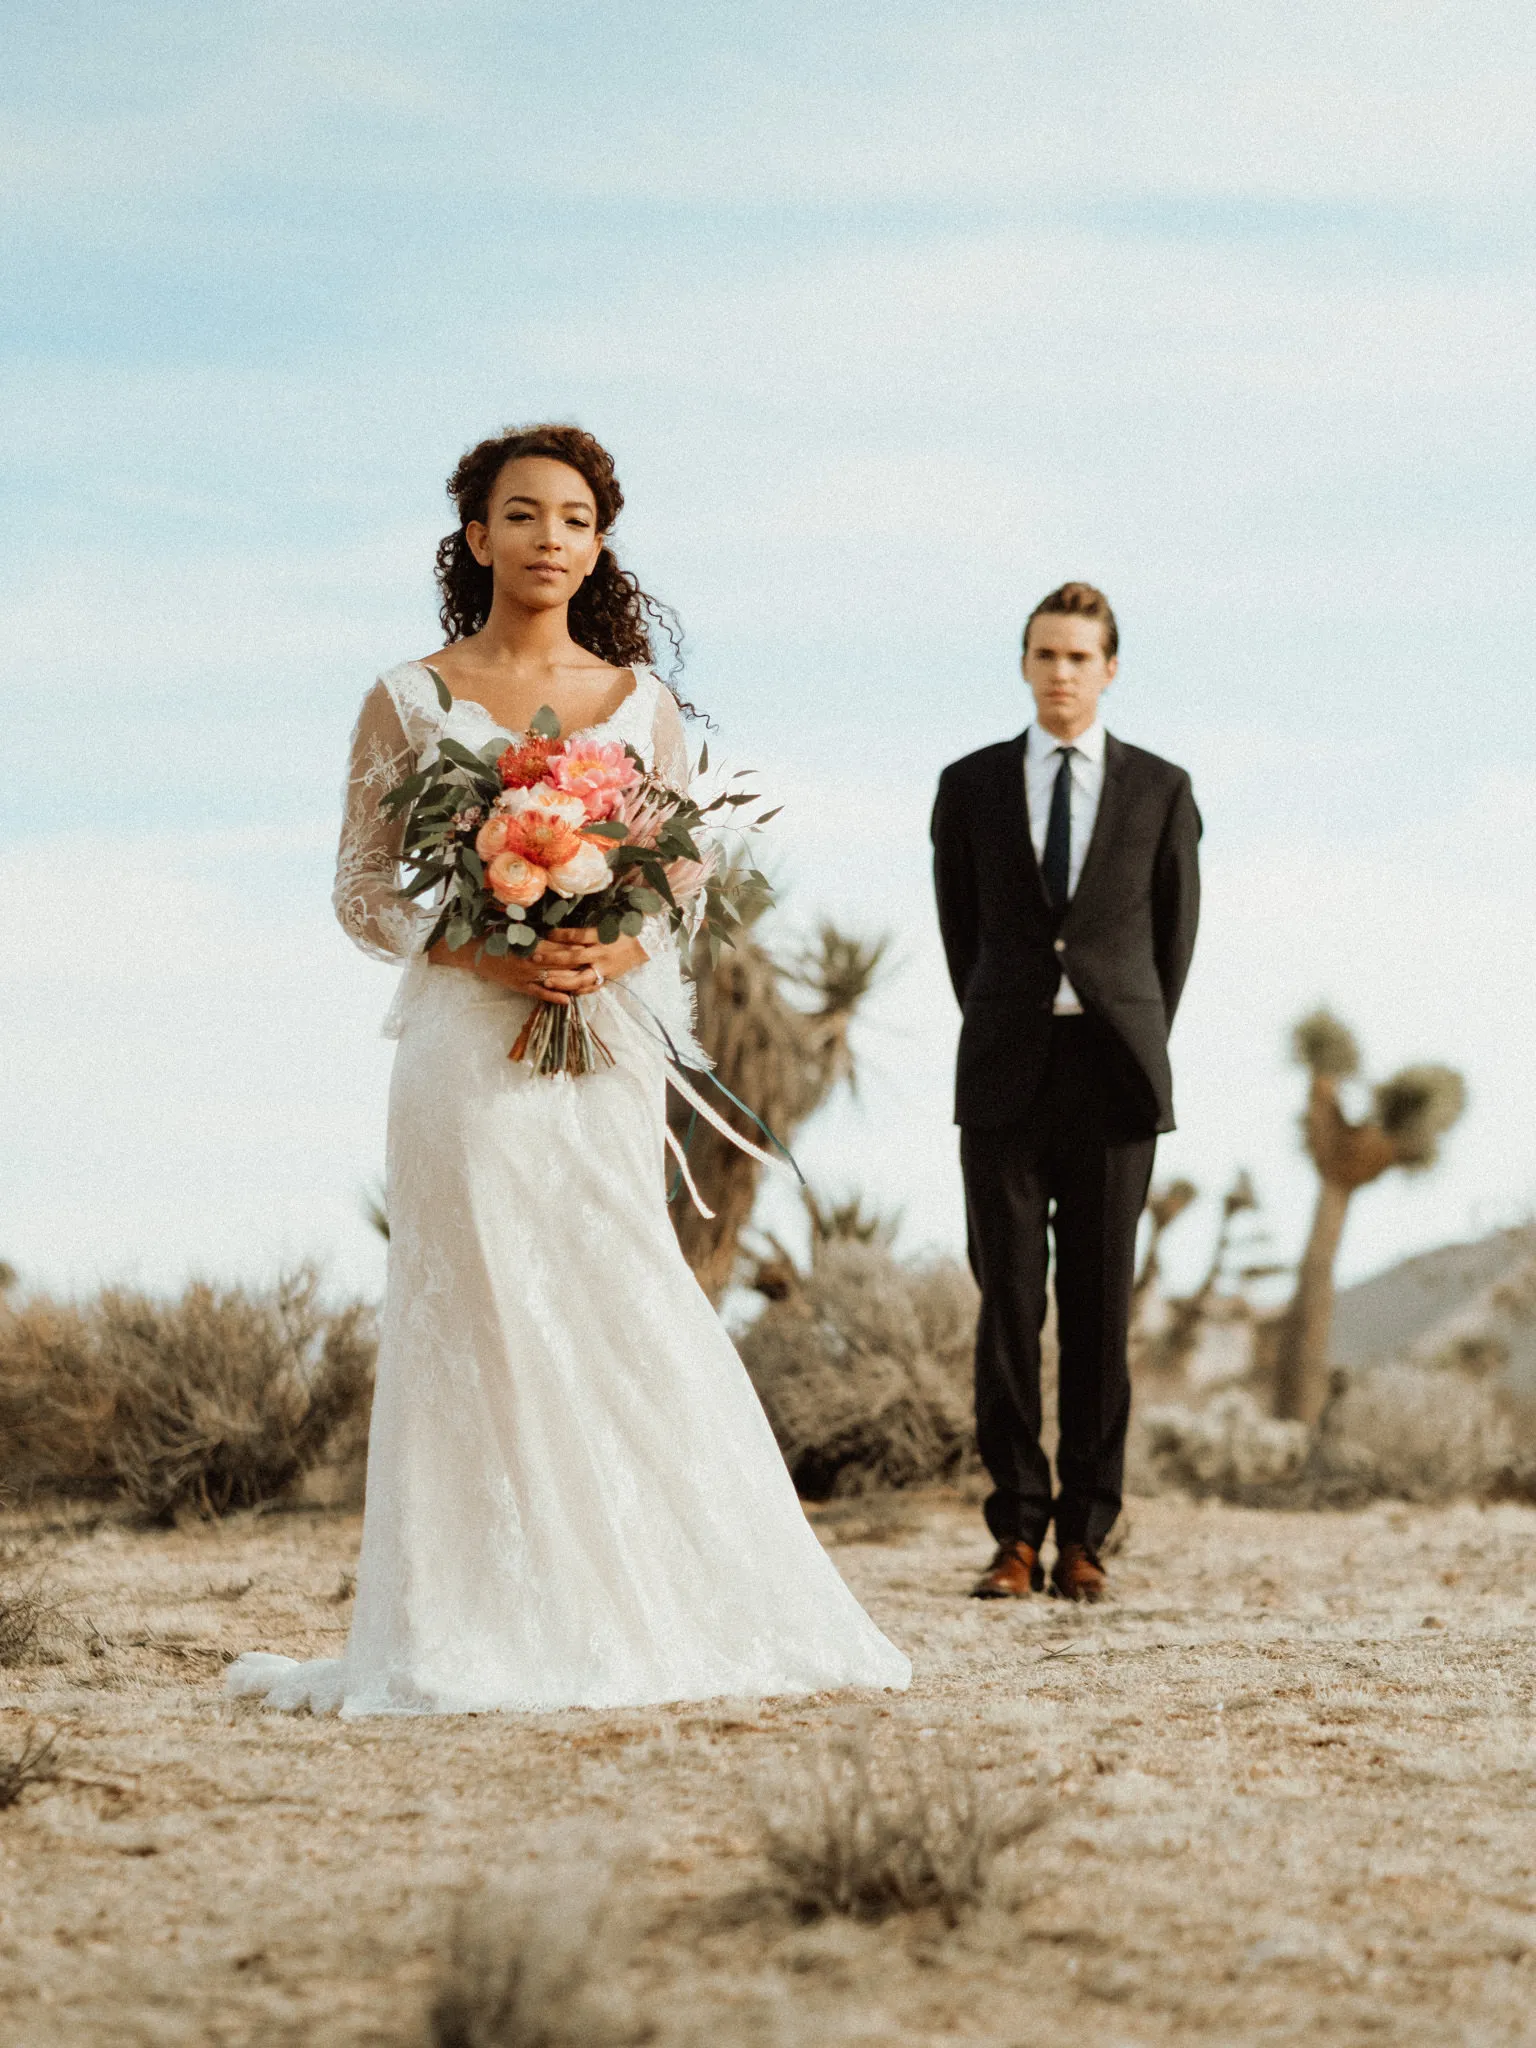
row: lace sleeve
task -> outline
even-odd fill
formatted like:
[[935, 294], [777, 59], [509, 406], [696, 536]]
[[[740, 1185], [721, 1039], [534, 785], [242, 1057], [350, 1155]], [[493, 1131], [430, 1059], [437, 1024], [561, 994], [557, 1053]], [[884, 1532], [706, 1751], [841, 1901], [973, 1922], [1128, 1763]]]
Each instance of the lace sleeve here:
[[657, 773], [667, 785], [683, 793], [687, 793], [690, 777], [687, 745], [680, 709], [671, 690], [664, 686], [659, 689], [653, 725], [653, 759]]
[[416, 753], [389, 688], [381, 680], [365, 698], [353, 736], [332, 902], [340, 923], [359, 948], [377, 959], [398, 962], [419, 952], [436, 916], [435, 910], [405, 901], [398, 891], [398, 862], [405, 821], [384, 817], [379, 807], [381, 797], [414, 769]]

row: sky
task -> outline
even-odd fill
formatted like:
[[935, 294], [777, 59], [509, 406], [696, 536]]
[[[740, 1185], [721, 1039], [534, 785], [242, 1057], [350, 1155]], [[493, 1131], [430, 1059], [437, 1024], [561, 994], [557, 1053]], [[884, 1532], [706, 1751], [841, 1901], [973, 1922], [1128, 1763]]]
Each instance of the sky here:
[[[711, 5], [119, 5], [43, 10], [3, 0], [0, 105], [0, 627], [5, 826], [0, 845], [0, 1253], [35, 1287], [252, 1278], [315, 1256], [338, 1288], [377, 1289], [382, 1258], [358, 1205], [382, 1165], [391, 973], [348, 948], [327, 900], [348, 731], [373, 676], [437, 645], [431, 554], [448, 521], [442, 482], [464, 446], [512, 421], [578, 419], [614, 449], [627, 497], [617, 551], [685, 624], [685, 689], [715, 720], [712, 744], [785, 802], [764, 852], [784, 892], [774, 931], [787, 948], [825, 916], [892, 939], [891, 964], [855, 1035], [862, 1085], [806, 1129], [797, 1149], [814, 1184], [901, 1214], [903, 1248], [958, 1250], [964, 1233], [948, 1093], [956, 1023], [930, 905], [926, 821], [940, 765], [1025, 724], [1017, 633], [1037, 598], [1070, 575], [1107, 589], [1123, 630], [1110, 729], [1188, 766], [1205, 818], [1205, 923], [1174, 1045], [1180, 1127], [1158, 1159], [1203, 1191], [1168, 1243], [1176, 1284], [1204, 1265], [1222, 1189], [1249, 1168], [1277, 1261], [1300, 1249], [1315, 1183], [1298, 1145], [1290, 1023], [1324, 1001], [1356, 1027], [1373, 1078], [1425, 1058], [1463, 1070], [1471, 1102], [1436, 1171], [1363, 1191], [1340, 1260], [1344, 1278], [1536, 1210], [1536, 714], [1532, 714], [1536, 15], [1516, 0], [1210, 0]], [[779, 1179], [763, 1215], [791, 1229], [793, 1185]]]

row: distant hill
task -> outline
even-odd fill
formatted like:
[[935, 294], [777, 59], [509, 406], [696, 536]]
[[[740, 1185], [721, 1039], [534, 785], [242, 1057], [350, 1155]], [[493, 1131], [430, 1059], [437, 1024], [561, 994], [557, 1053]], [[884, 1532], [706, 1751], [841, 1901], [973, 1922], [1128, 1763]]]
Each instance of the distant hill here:
[[1330, 1349], [1335, 1363], [1352, 1369], [1391, 1359], [1434, 1360], [1451, 1353], [1484, 1365], [1515, 1392], [1536, 1399], [1536, 1228], [1535, 1224], [1502, 1230], [1472, 1243], [1442, 1247], [1406, 1260], [1337, 1294]]

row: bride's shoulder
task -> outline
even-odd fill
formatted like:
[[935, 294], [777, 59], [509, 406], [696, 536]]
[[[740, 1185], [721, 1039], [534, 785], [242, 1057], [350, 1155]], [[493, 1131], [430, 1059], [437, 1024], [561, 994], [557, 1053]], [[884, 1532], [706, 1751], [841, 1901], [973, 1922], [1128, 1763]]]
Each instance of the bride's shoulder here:
[[430, 719], [436, 714], [440, 702], [438, 682], [426, 660], [413, 659], [401, 662], [379, 674], [371, 689], [387, 694], [404, 723], [423, 717]]

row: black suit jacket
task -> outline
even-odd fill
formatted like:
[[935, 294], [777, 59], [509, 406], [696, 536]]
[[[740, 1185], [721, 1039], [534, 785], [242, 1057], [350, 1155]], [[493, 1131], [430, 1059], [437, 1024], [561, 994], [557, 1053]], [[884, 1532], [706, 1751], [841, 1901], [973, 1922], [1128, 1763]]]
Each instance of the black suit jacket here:
[[1199, 909], [1198, 844], [1202, 826], [1185, 770], [1108, 736], [1101, 798], [1079, 885], [1064, 913], [1051, 908], [1029, 834], [1022, 734], [948, 765], [941, 776], [931, 825], [939, 922], [953, 986], [964, 1011], [957, 1066], [955, 1122], [994, 1128], [1027, 1118], [1045, 1068], [1055, 995], [1064, 971], [1090, 1017], [1097, 1020], [1114, 1069], [1117, 1135], [1128, 1140], [1174, 1129], [1168, 1036], [1193, 953]]

